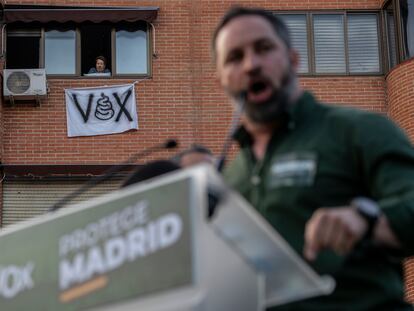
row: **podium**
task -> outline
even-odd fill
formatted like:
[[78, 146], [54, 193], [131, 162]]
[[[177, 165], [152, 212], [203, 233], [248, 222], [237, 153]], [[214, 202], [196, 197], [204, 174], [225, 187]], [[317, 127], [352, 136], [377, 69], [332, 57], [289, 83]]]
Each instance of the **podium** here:
[[[121, 310], [181, 311], [190, 310], [216, 311], [225, 310], [263, 310], [267, 307], [332, 292], [335, 282], [329, 277], [320, 277], [307, 265], [254, 209], [236, 193], [229, 189], [212, 167], [204, 165], [167, 174], [153, 179], [59, 211], [30, 220], [0, 232], [0, 310], [7, 310]], [[214, 217], [208, 218], [209, 196], [216, 199]]]

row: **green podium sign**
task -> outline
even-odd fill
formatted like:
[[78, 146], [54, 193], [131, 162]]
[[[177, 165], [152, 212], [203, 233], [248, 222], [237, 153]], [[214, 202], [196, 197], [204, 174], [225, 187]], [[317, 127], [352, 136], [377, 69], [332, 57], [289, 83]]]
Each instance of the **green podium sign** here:
[[142, 190], [136, 187], [105, 196], [78, 206], [69, 211], [60, 211], [53, 215], [47, 215], [16, 228], [3, 231], [0, 236], [0, 310], [81, 310], [117, 302], [192, 284], [193, 280], [193, 262], [191, 250], [190, 201], [190, 179], [186, 178], [172, 183]]

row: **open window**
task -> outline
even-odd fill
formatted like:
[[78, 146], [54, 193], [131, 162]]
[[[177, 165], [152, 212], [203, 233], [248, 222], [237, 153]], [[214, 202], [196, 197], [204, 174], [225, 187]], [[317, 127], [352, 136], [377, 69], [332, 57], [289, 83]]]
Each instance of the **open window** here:
[[96, 57], [103, 56], [106, 60], [106, 67], [110, 72], [112, 76], [149, 76], [151, 68], [151, 36], [149, 24], [157, 15], [158, 8], [149, 7], [141, 8], [103, 8], [39, 6], [10, 5], [5, 7], [5, 17], [7, 37], [6, 42], [6, 68], [11, 69], [36, 68], [44, 68], [49, 76], [84, 76], [94, 67]]
[[107, 61], [106, 68], [111, 72], [116, 73], [112, 71], [111, 42], [111, 32], [112, 26], [108, 24], [104, 23], [97, 24], [91, 23], [80, 25], [81, 45], [81, 63], [80, 61], [81, 69], [81, 73], [84, 74], [88, 73], [91, 68], [95, 67], [95, 61], [96, 57], [101, 56], [105, 57]]
[[390, 0], [385, 2], [383, 10], [384, 18], [388, 57], [389, 69], [406, 60], [414, 57], [414, 1], [406, 0]]
[[11, 69], [40, 68], [40, 56], [41, 30], [34, 28], [21, 28], [13, 29], [13, 28], [8, 30], [6, 43], [7, 49], [7, 68]]

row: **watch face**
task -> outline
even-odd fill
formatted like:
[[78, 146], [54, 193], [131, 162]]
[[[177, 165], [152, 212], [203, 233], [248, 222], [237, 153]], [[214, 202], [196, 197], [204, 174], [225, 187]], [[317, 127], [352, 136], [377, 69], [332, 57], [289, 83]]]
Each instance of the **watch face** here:
[[373, 201], [367, 198], [357, 198], [352, 201], [352, 205], [356, 207], [360, 213], [361, 213], [371, 218], [376, 218], [380, 215], [380, 210], [377, 204]]

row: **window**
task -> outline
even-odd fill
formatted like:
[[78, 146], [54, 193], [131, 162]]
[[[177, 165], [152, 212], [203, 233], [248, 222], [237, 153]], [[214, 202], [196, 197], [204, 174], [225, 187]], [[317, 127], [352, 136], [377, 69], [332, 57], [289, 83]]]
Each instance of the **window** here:
[[350, 73], [380, 72], [380, 56], [379, 51], [378, 18], [376, 14], [352, 14], [348, 16], [348, 26], [347, 37], [348, 47], [349, 69]]
[[116, 74], [112, 69], [111, 44], [111, 32], [112, 28], [111, 25], [103, 23], [97, 24], [89, 23], [85, 23], [79, 27], [80, 34], [81, 40], [81, 73], [84, 74], [88, 73], [91, 67], [95, 67], [95, 58], [98, 56], [104, 56], [107, 61], [106, 67], [113, 73]]
[[403, 44], [402, 47], [402, 55], [403, 59], [407, 59], [413, 57], [414, 57], [414, 0], [401, 0], [399, 1], [402, 33], [401, 34]]
[[389, 4], [385, 9], [385, 18], [387, 37], [386, 35], [387, 43], [388, 59], [389, 67], [391, 68], [395, 66], [398, 62], [397, 55], [396, 29], [394, 14], [394, 10], [392, 4]]
[[301, 62], [299, 68], [299, 73], [308, 74], [377, 74], [381, 72], [380, 57], [379, 32], [379, 22], [377, 13], [325, 13], [277, 14], [284, 20], [287, 25], [291, 35], [293, 47], [298, 50], [301, 58]]
[[103, 56], [107, 60], [106, 67], [113, 76], [148, 76], [151, 72], [151, 36], [149, 24], [156, 19], [159, 8], [150, 6], [141, 7], [91, 6], [77, 6], [5, 4], [2, 12], [3, 21], [6, 25], [6, 59], [6, 68], [14, 69], [25, 68], [45, 68], [47, 75], [71, 76], [75, 77], [83, 76], [95, 66], [95, 60], [97, 56]]
[[95, 60], [97, 56], [103, 56], [107, 60], [106, 67], [113, 76], [149, 76], [151, 69], [151, 55], [150, 48], [151, 37], [149, 25], [156, 19], [160, 7], [148, 6], [143, 7], [127, 6], [91, 6], [4, 4], [2, 12], [2, 19], [6, 27], [7, 36], [6, 41], [6, 68], [10, 69], [33, 68], [45, 68], [47, 75], [82, 76], [89, 72], [91, 68], [95, 67]]
[[384, 16], [385, 26], [389, 68], [392, 68], [404, 60], [414, 57], [414, 0], [390, 0], [385, 4], [383, 12]]
[[44, 53], [45, 69], [47, 74], [76, 74], [76, 34], [75, 30], [46, 30], [45, 33], [45, 46]]
[[15, 69], [34, 68], [39, 68], [40, 64], [40, 58], [39, 53], [41, 37], [41, 31], [38, 29], [27, 29], [21, 28], [19, 29], [12, 29], [8, 31], [7, 40], [6, 39], [7, 53], [6, 55], [7, 59], [7, 68]]
[[292, 44], [299, 53], [300, 55], [300, 62], [298, 70], [299, 73], [305, 73], [309, 72], [308, 42], [307, 23], [305, 14], [291, 14], [289, 15], [280, 15], [280, 16], [287, 26], [289, 28], [292, 42]]
[[344, 15], [313, 15], [313, 37], [315, 49], [315, 73], [346, 73], [345, 50], [344, 25]]
[[146, 61], [148, 57], [147, 48], [147, 33], [144, 29], [134, 28], [124, 28], [116, 29], [115, 40], [116, 51], [115, 54], [115, 66], [118, 74], [130, 74], [137, 73], [144, 74], [148, 72], [148, 65]]
[[36, 24], [24, 26], [28, 29], [22, 28], [20, 24], [7, 26], [7, 45], [6, 68], [11, 69], [34, 68], [45, 68], [47, 75], [54, 75], [80, 76], [88, 73], [91, 67], [95, 67], [95, 57], [104, 56], [107, 60], [106, 68], [115, 76], [130, 75], [150, 75], [149, 40], [147, 22], [119, 23], [115, 25], [111, 23], [86, 23], [77, 25], [73, 23], [59, 24], [54, 23], [40, 26]]

